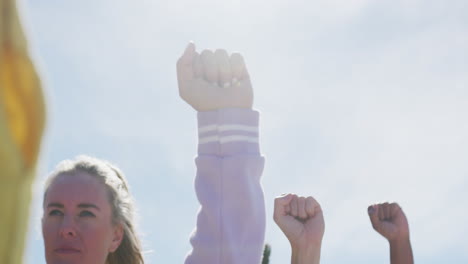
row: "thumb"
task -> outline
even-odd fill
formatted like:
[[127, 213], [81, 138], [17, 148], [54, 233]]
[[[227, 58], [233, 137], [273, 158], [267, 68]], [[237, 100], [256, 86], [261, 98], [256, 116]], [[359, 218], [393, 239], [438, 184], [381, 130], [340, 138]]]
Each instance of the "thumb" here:
[[276, 198], [275, 197], [274, 206], [274, 219], [277, 223], [279, 219], [280, 221], [281, 216], [287, 215], [286, 208], [290, 203], [294, 196], [295, 195], [289, 194], [286, 195], [280, 196]]
[[378, 229], [380, 225], [380, 221], [378, 215], [378, 209], [379, 207], [375, 205], [372, 205], [368, 207], [368, 214], [372, 225], [375, 230], [377, 230]]
[[178, 62], [179, 65], [180, 63], [180, 66], [185, 65], [189, 65], [191, 66], [196, 53], [195, 51], [196, 49], [195, 44], [191, 41], [190, 41], [187, 46], [183, 54], [180, 58]]
[[184, 86], [184, 81], [190, 80], [194, 77], [193, 66], [193, 61], [196, 56], [195, 45], [193, 42], [189, 42], [184, 52], [177, 62], [177, 77], [179, 85], [179, 92], [182, 97], [184, 93], [184, 89], [185, 85]]

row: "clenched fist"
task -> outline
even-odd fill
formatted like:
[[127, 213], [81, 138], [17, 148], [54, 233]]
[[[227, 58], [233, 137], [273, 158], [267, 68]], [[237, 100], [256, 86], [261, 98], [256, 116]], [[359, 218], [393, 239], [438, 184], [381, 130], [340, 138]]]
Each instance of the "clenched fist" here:
[[196, 52], [195, 44], [189, 43], [183, 54], [177, 62], [177, 72], [179, 91], [180, 97], [198, 111], [211, 111], [226, 108], [252, 108], [253, 102], [253, 91], [249, 76], [242, 56], [238, 53], [234, 53], [229, 56], [225, 50], [219, 49], [214, 52], [210, 50], [203, 50], [200, 54]]
[[368, 209], [370, 220], [374, 229], [380, 234], [385, 237], [388, 241], [392, 241], [404, 239], [409, 239], [409, 228], [407, 219], [404, 213], [400, 207], [397, 203], [382, 203], [369, 206]]
[[394, 203], [383, 203], [369, 206], [368, 209], [370, 220], [374, 229], [388, 240], [390, 245], [390, 256], [391, 264], [414, 264], [412, 249], [409, 237], [409, 227], [407, 219], [404, 213], [398, 204]]
[[312, 247], [317, 247], [320, 249], [325, 227], [323, 215], [320, 205], [313, 197], [304, 197], [293, 194], [289, 194], [287, 195], [278, 197], [275, 199], [274, 212], [274, 220], [289, 240], [293, 249], [304, 249]]

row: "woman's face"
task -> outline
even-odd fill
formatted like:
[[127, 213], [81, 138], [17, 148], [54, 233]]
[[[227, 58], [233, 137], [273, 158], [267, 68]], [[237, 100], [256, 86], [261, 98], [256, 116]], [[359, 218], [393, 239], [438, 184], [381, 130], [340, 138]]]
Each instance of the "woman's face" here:
[[83, 264], [105, 264], [108, 253], [116, 250], [122, 240], [123, 232], [121, 226], [112, 225], [111, 210], [105, 186], [95, 178], [86, 173], [79, 173], [75, 175], [62, 175], [57, 177], [49, 187], [44, 203], [44, 214], [42, 220], [42, 229], [45, 247], [46, 260], [48, 264], [78, 263]]

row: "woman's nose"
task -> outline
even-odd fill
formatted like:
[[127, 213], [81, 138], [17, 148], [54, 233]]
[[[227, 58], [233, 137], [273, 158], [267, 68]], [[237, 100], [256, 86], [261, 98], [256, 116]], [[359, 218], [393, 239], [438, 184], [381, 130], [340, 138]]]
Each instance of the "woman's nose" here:
[[69, 216], [64, 216], [61, 227], [60, 228], [60, 235], [64, 238], [72, 238], [76, 237], [77, 233], [77, 232], [73, 217]]

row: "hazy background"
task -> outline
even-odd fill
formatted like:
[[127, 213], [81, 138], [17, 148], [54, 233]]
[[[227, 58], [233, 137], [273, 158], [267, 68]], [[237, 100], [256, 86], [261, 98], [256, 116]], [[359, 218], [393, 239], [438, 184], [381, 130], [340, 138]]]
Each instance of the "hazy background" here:
[[252, 0], [248, 1], [104, 0], [57, 1], [25, 0], [24, 4], [31, 45], [42, 73], [48, 106], [48, 127], [44, 142], [31, 217], [26, 264], [45, 263], [40, 228], [42, 183], [47, 173], [61, 160], [84, 153], [111, 160], [122, 168], [129, 180], [140, 211], [140, 230], [143, 234], [147, 263], [182, 263], [190, 248], [189, 236], [195, 225], [198, 206], [193, 185], [197, 137], [195, 112], [178, 97], [175, 69], [175, 63], [189, 40], [195, 41], [198, 49], [224, 48], [244, 54], [255, 89], [255, 108], [261, 110], [261, 147], [267, 161], [262, 181], [265, 193], [268, 217], [266, 241], [272, 245], [271, 264], [289, 263], [289, 244], [271, 219], [274, 197], [286, 191], [315, 196], [324, 208], [326, 224], [321, 263], [388, 263], [388, 245], [371, 227], [365, 210], [370, 203], [387, 200], [399, 201], [409, 218], [415, 260], [419, 263], [468, 263], [468, 15], [468, 1], [411, 1], [407, 0], [377, 1], [360, 0], [346, 1]]

